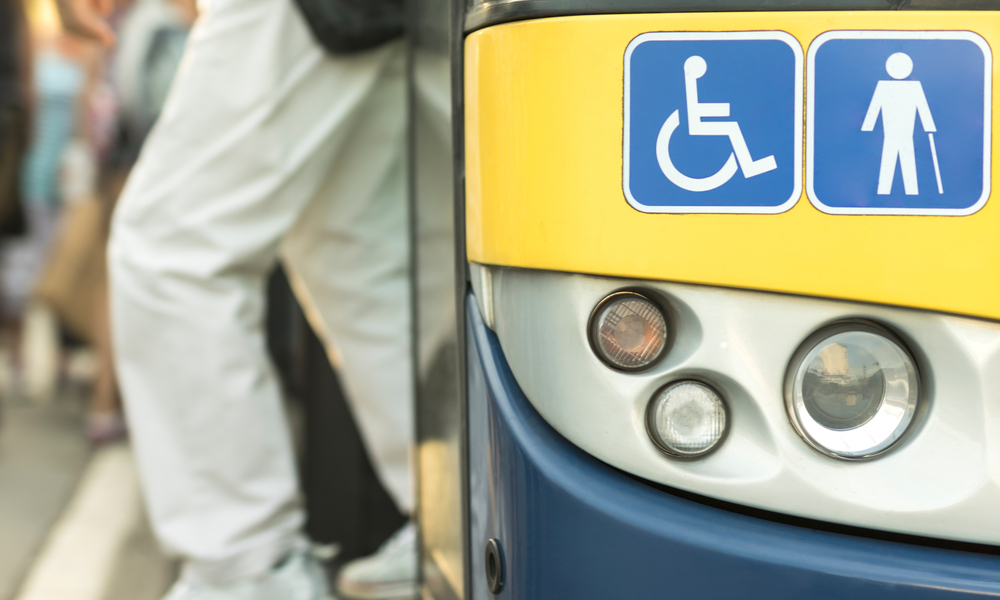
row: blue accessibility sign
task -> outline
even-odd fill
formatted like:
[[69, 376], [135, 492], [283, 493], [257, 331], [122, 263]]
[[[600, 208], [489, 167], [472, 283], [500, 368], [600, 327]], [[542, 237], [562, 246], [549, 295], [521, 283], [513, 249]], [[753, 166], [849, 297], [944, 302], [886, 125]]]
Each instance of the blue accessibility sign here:
[[821, 34], [810, 47], [808, 58], [807, 161], [806, 168], [807, 192], [811, 202], [822, 211], [835, 214], [968, 215], [982, 208], [990, 195], [991, 99], [992, 55], [985, 39], [969, 31], [922, 32], [902, 31], [834, 31]]
[[785, 32], [670, 32], [642, 34], [631, 41], [625, 53], [624, 104], [623, 190], [630, 204], [639, 211], [662, 213], [780, 213], [794, 205], [801, 195], [801, 146], [803, 55], [799, 41]]

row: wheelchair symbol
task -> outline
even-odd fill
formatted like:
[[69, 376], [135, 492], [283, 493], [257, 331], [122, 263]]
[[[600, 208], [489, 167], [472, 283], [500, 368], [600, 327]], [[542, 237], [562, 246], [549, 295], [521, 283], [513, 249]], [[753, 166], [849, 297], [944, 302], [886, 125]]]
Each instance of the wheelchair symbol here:
[[673, 111], [661, 128], [656, 141], [656, 155], [661, 170], [670, 181], [682, 189], [693, 192], [700, 192], [714, 190], [725, 184], [734, 176], [738, 169], [742, 170], [744, 177], [749, 178], [774, 170], [777, 166], [773, 155], [756, 160], [752, 158], [738, 123], [734, 121], [701, 121], [707, 117], [728, 117], [730, 113], [730, 103], [700, 103], [698, 99], [697, 80], [706, 74], [708, 64], [701, 56], [693, 55], [684, 62], [685, 92], [689, 134], [693, 136], [724, 136], [729, 138], [733, 151], [719, 171], [709, 177], [695, 178], [686, 176], [674, 166], [669, 153], [669, 143], [672, 135], [680, 124], [679, 109]]

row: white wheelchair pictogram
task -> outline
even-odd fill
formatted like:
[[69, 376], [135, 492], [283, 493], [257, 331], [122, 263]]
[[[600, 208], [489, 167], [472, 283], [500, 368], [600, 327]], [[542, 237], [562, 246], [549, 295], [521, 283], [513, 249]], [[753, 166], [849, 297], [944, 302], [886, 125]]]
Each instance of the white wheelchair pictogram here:
[[774, 170], [777, 166], [773, 155], [753, 161], [739, 124], [734, 121], [701, 121], [708, 117], [728, 117], [730, 113], [730, 103], [700, 103], [698, 99], [697, 80], [707, 73], [707, 63], [701, 56], [693, 55], [684, 62], [685, 92], [689, 134], [693, 136], [719, 136], [728, 137], [733, 149], [724, 165], [713, 175], [702, 178], [687, 177], [674, 166], [669, 153], [669, 143], [672, 135], [680, 124], [679, 109], [673, 111], [661, 128], [656, 141], [656, 154], [660, 168], [667, 179], [682, 189], [693, 192], [701, 192], [717, 189], [729, 181], [738, 170], [742, 170], [744, 177], [749, 178]]

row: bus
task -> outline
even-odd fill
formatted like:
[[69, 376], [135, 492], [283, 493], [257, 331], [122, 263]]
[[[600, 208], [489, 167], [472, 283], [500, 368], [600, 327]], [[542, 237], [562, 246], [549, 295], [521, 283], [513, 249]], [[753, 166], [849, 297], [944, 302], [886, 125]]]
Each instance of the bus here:
[[693, 598], [938, 598], [1000, 596], [1000, 205], [992, 204], [994, 56], [1000, 33], [995, 0], [415, 0], [410, 8], [411, 184], [417, 383], [417, 454], [422, 593], [427, 600]]

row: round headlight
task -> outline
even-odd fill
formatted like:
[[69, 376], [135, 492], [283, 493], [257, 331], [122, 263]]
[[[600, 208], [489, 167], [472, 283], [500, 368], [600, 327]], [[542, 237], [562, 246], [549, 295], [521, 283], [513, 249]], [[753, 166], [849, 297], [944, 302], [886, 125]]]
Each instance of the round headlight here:
[[919, 380], [915, 362], [899, 340], [881, 327], [859, 323], [844, 323], [826, 329], [811, 337], [799, 350], [793, 359], [786, 384], [786, 401], [791, 420], [797, 431], [810, 445], [828, 455], [850, 459], [871, 457], [885, 451], [901, 438], [915, 415], [919, 394]]
[[591, 319], [590, 330], [591, 343], [597, 355], [610, 366], [625, 370], [637, 370], [647, 367], [660, 357], [667, 342], [667, 327], [663, 313], [655, 304], [643, 296], [632, 292], [620, 292], [607, 297], [596, 308]]
[[650, 436], [659, 448], [669, 454], [682, 457], [696, 457], [706, 454], [717, 446], [724, 436], [727, 425], [726, 407], [720, 395], [710, 387], [697, 381], [679, 381], [671, 384], [660, 390], [653, 398], [647, 411], [647, 426]]

